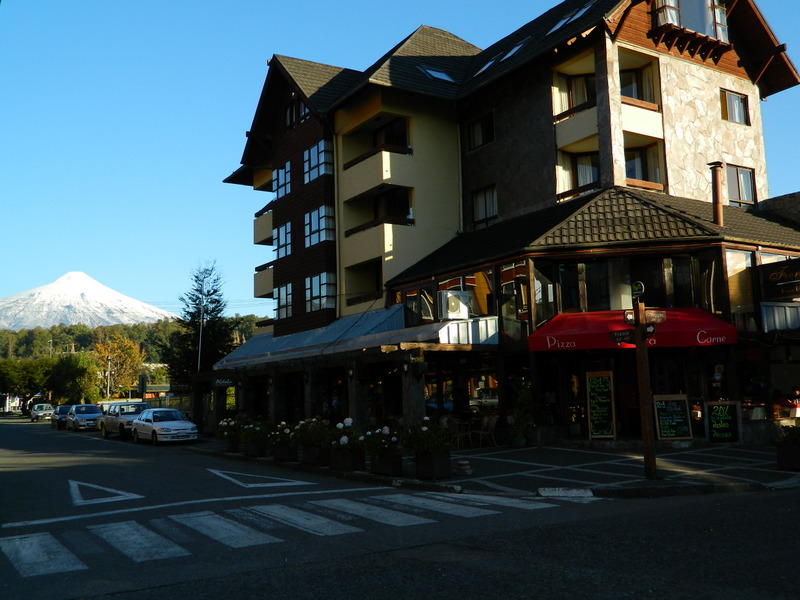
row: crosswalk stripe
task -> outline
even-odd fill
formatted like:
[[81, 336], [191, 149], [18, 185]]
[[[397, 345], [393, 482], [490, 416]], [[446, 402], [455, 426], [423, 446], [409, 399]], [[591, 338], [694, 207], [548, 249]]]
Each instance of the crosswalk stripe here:
[[[527, 499], [509, 497], [467, 493], [468, 494], [459, 494], [457, 500], [472, 501], [481, 503], [526, 510], [532, 510], [557, 507], [559, 505], [556, 504]], [[440, 493], [429, 493], [428, 496], [443, 497], [453, 497]]]
[[433, 520], [389, 509], [382, 508], [367, 504], [346, 499], [331, 499], [327, 500], [312, 501], [313, 504], [336, 510], [388, 525], [401, 527], [436, 522]]
[[114, 523], [88, 526], [87, 528], [99, 537], [116, 548], [135, 562], [163, 559], [190, 555], [189, 551], [150, 530], [134, 521], [126, 521]]
[[430, 498], [407, 495], [408, 494], [392, 494], [381, 496], [372, 496], [374, 498], [413, 507], [451, 515], [469, 518], [489, 515], [494, 514], [499, 514], [498, 511], [437, 500]]
[[250, 507], [250, 510], [260, 513], [282, 523], [319, 536], [328, 536], [359, 532], [364, 531], [359, 528], [337, 522], [330, 519], [284, 505], [275, 504]]
[[232, 548], [242, 548], [283, 541], [278, 538], [265, 534], [247, 526], [208, 511], [177, 515], [171, 515], [169, 518], [178, 522]]
[[39, 533], [34, 534], [0, 538], [0, 548], [9, 559], [22, 577], [28, 577], [89, 569], [86, 565], [68, 550], [49, 533]]

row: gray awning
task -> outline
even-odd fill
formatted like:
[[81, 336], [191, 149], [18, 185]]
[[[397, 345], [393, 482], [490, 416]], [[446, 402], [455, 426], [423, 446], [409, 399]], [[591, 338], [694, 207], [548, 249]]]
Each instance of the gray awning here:
[[388, 308], [344, 317], [323, 328], [277, 337], [270, 333], [253, 337], [214, 365], [215, 370], [252, 367], [280, 361], [300, 359], [412, 342], [424, 343], [429, 342], [448, 344], [497, 344], [497, 319], [493, 317], [432, 323], [414, 327], [404, 327], [404, 306], [399, 304]]

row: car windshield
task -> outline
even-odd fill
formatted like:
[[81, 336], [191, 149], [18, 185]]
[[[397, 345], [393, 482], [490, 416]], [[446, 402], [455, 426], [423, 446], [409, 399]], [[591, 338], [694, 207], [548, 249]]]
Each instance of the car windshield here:
[[56, 412], [59, 414], [66, 414], [69, 410], [69, 406], [63, 405], [65, 406], [60, 406], [56, 408]]
[[76, 406], [74, 412], [78, 414], [93, 414], [101, 412], [97, 406], [91, 405], [83, 405], [79, 406]]
[[34, 410], [52, 410], [52, 406], [48, 404], [42, 404], [34, 406]]
[[176, 410], [170, 410], [166, 411], [158, 411], [153, 413], [153, 419], [155, 422], [174, 421], [182, 421], [186, 420], [182, 413]]
[[126, 406], [120, 406], [120, 413], [125, 414], [138, 414], [142, 413], [145, 407], [141, 405], [130, 405]]

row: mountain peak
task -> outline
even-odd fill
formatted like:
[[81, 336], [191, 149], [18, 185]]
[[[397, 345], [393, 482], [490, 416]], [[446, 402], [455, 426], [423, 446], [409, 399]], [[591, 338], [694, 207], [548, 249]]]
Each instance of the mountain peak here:
[[166, 319], [175, 319], [176, 315], [121, 294], [95, 280], [84, 272], [74, 271], [65, 274], [53, 282], [0, 300], [0, 329], [8, 329], [17, 331], [22, 329], [47, 328], [60, 324], [68, 325], [83, 324], [92, 328], [106, 325], [148, 323]]

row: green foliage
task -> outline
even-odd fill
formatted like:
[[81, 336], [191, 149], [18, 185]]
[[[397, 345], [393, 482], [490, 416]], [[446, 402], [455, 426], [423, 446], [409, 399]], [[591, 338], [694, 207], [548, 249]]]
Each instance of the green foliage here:
[[99, 399], [100, 395], [99, 385], [101, 381], [98, 366], [94, 358], [88, 352], [61, 354], [56, 361], [50, 374], [49, 387], [53, 392], [55, 398], [71, 404], [93, 402]]
[[403, 437], [403, 444], [409, 454], [414, 454], [422, 452], [437, 452], [450, 449], [451, 445], [448, 441], [444, 431], [438, 424], [426, 417], [421, 423], [411, 425], [406, 431]]

